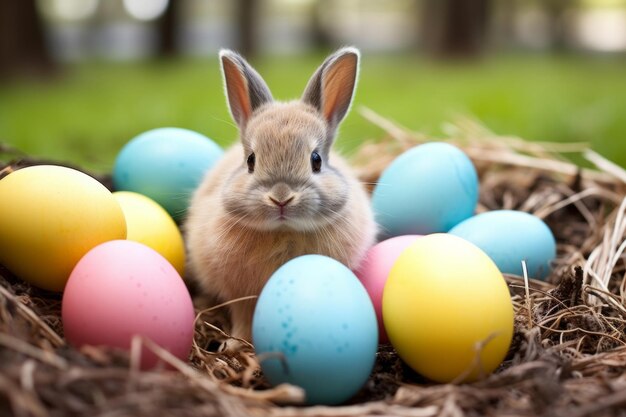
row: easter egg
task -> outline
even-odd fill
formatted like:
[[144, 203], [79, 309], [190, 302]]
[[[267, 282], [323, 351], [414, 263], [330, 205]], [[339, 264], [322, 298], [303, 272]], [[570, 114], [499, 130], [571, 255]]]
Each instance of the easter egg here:
[[151, 199], [138, 193], [123, 191], [112, 193], [123, 210], [127, 226], [127, 239], [142, 243], [155, 250], [167, 259], [175, 268], [180, 275], [184, 276], [185, 258], [185, 250], [182, 236], [180, 230], [171, 217], [163, 208]]
[[388, 337], [402, 359], [417, 372], [434, 381], [446, 383], [454, 381], [472, 381], [495, 370], [506, 356], [513, 334], [513, 307], [508, 288], [503, 276], [490, 258], [476, 246], [458, 237], [445, 234], [435, 234], [419, 238], [403, 251], [392, 268], [383, 293], [383, 318]]
[[210, 139], [200, 133], [180, 128], [158, 128], [138, 135], [125, 145], [116, 158], [113, 173], [114, 189], [122, 191], [132, 191], [148, 196], [166, 209], [177, 222], [184, 218], [192, 193], [199, 184], [203, 176], [219, 160], [223, 153], [222, 149]]
[[483, 250], [495, 263], [502, 273], [506, 273], [523, 276], [522, 260], [526, 261], [529, 276], [534, 278], [545, 279], [551, 270], [551, 262], [556, 258], [556, 241], [549, 227], [539, 218], [531, 214], [523, 212], [510, 210], [498, 210], [483, 213], [468, 219], [453, 228], [449, 233], [468, 240]]
[[335, 260], [321, 255], [306, 255], [293, 259], [282, 266], [272, 275], [259, 296], [253, 319], [253, 339], [257, 354], [261, 357], [266, 356], [261, 362], [263, 372], [271, 384], [289, 383], [304, 388], [308, 404], [336, 404], [346, 401], [358, 391], [368, 379], [375, 360], [378, 338], [376, 316], [368, 294], [354, 274], [347, 267]]
[[122, 209], [107, 188], [93, 178], [76, 170], [59, 166], [41, 165], [16, 170], [0, 180], [0, 262], [17, 276], [41, 288], [53, 291], [62, 291], [72, 270], [81, 257], [98, 244], [111, 240], [126, 238], [126, 224]]
[[[99, 245], [87, 253], [78, 263], [72, 272], [63, 295], [62, 306], [62, 317], [65, 336], [72, 345], [79, 347], [86, 345], [115, 347], [129, 350], [134, 335], [148, 338], [182, 360], [187, 360], [192, 343], [195, 317], [191, 297], [181, 277], [169, 262], [154, 250], [140, 243], [126, 240], [115, 240]], [[145, 347], [142, 351], [141, 368], [152, 368], [158, 361], [157, 356]]]
[[478, 179], [476, 171], [470, 159], [458, 148], [446, 143], [435, 142], [416, 146], [397, 157], [382, 173], [373, 192], [372, 204], [378, 224], [382, 227], [383, 234], [387, 237], [410, 234], [427, 234], [439, 232], [446, 232], [457, 224], [473, 215], [478, 201]]
[[367, 291], [370, 297], [376, 312], [378, 322], [379, 338], [381, 343], [388, 343], [388, 338], [384, 326], [382, 316], [382, 298], [384, 287], [391, 269], [399, 255], [420, 236], [416, 235], [406, 235], [388, 239], [377, 244], [368, 250], [364, 259], [358, 269], [354, 271], [357, 276]]

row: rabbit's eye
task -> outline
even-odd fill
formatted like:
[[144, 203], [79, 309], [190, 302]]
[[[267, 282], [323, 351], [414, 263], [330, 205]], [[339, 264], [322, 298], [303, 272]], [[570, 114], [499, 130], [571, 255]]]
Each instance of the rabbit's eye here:
[[311, 153], [311, 164], [313, 172], [317, 173], [320, 172], [322, 163], [322, 159], [320, 155], [316, 152]]
[[252, 153], [248, 156], [247, 160], [248, 170], [249, 173], [253, 173], [254, 172], [255, 164], [255, 155], [256, 154]]

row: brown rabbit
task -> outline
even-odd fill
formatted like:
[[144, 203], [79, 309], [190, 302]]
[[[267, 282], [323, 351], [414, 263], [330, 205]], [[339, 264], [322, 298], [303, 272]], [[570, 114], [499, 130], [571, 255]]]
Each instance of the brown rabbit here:
[[[290, 259], [305, 254], [322, 254], [336, 259], [351, 268], [358, 266], [367, 250], [374, 242], [377, 229], [366, 192], [343, 159], [331, 150], [337, 128], [349, 109], [357, 80], [359, 53], [356, 48], [343, 48], [327, 58], [310, 80], [301, 100], [284, 103], [274, 101], [266, 84], [260, 76], [240, 55], [228, 50], [221, 50], [220, 56], [228, 102], [232, 116], [239, 126], [241, 143], [234, 145], [205, 177], [193, 197], [185, 226], [191, 271], [203, 291], [223, 301], [250, 295], [258, 295], [273, 272]], [[251, 324], [255, 301], [244, 301], [231, 304], [232, 336], [251, 340]]]

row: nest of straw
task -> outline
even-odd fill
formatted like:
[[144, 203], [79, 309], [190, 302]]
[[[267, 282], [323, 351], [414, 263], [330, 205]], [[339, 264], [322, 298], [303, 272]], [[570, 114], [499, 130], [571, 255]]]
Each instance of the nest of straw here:
[[[292, 386], [269, 387], [260, 371], [252, 346], [241, 343], [237, 349], [226, 349], [228, 322], [222, 307], [198, 305], [194, 346], [188, 362], [178, 360], [147, 340], [135, 339], [130, 353], [99, 347], [74, 349], [65, 342], [60, 317], [60, 295], [39, 290], [12, 276], [6, 269], [0, 268], [0, 415], [31, 416], [219, 416], [351, 416], [390, 415], [420, 417], [439, 416], [531, 415], [580, 417], [626, 415], [626, 172], [580, 144], [528, 143], [517, 138], [497, 136], [471, 120], [463, 119], [447, 126], [445, 140], [460, 146], [472, 158], [481, 179], [480, 211], [508, 208], [534, 213], [549, 224], [558, 241], [558, 260], [547, 283], [507, 275], [515, 310], [515, 334], [507, 357], [496, 372], [482, 380], [467, 384], [432, 384], [404, 366], [391, 346], [380, 346], [374, 371], [365, 386], [349, 403], [338, 407], [303, 407], [303, 391]], [[361, 114], [384, 130], [384, 138], [364, 144], [352, 158], [362, 180], [372, 185], [393, 158], [408, 148], [432, 139], [413, 133], [364, 108]], [[143, 344], [171, 366], [149, 371], [140, 371], [138, 354]], [[563, 153], [581, 153], [595, 168], [580, 168], [564, 159]], [[43, 162], [22, 157], [13, 167]], [[5, 148], [0, 153], [12, 152]]]

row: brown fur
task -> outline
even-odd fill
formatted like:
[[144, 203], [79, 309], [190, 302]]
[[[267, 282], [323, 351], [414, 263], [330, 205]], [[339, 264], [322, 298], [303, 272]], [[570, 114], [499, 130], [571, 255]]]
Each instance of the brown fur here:
[[[323, 113], [311, 105], [301, 101], [282, 103], [267, 101], [255, 108], [239, 109], [239, 115], [251, 114], [249, 118], [240, 118], [241, 143], [232, 147], [206, 177], [194, 194], [185, 226], [191, 272], [205, 292], [224, 300], [258, 294], [274, 271], [292, 258], [306, 254], [322, 254], [336, 259], [351, 268], [357, 267], [367, 250], [374, 242], [376, 228], [366, 192], [345, 161], [338, 154], [322, 151], [330, 147], [336, 126], [331, 126]], [[232, 305], [232, 335], [250, 340], [251, 323], [255, 302], [243, 301]], [[335, 80], [333, 88], [338, 92], [338, 97], [330, 97], [328, 101], [344, 102], [336, 111], [346, 113], [352, 94], [353, 82], [349, 92], [343, 91]], [[320, 173], [312, 173], [310, 155], [317, 150], [324, 160]], [[257, 156], [254, 172], [249, 174], [246, 160], [252, 151]], [[281, 202], [289, 200], [285, 207], [285, 219], [279, 219], [279, 208], [273, 200]], [[229, 104], [239, 106], [255, 101], [248, 99]], [[224, 74], [229, 92], [228, 78], [238, 75]], [[237, 79], [234, 85], [238, 88], [245, 83]], [[255, 88], [266, 88], [263, 83]]]

